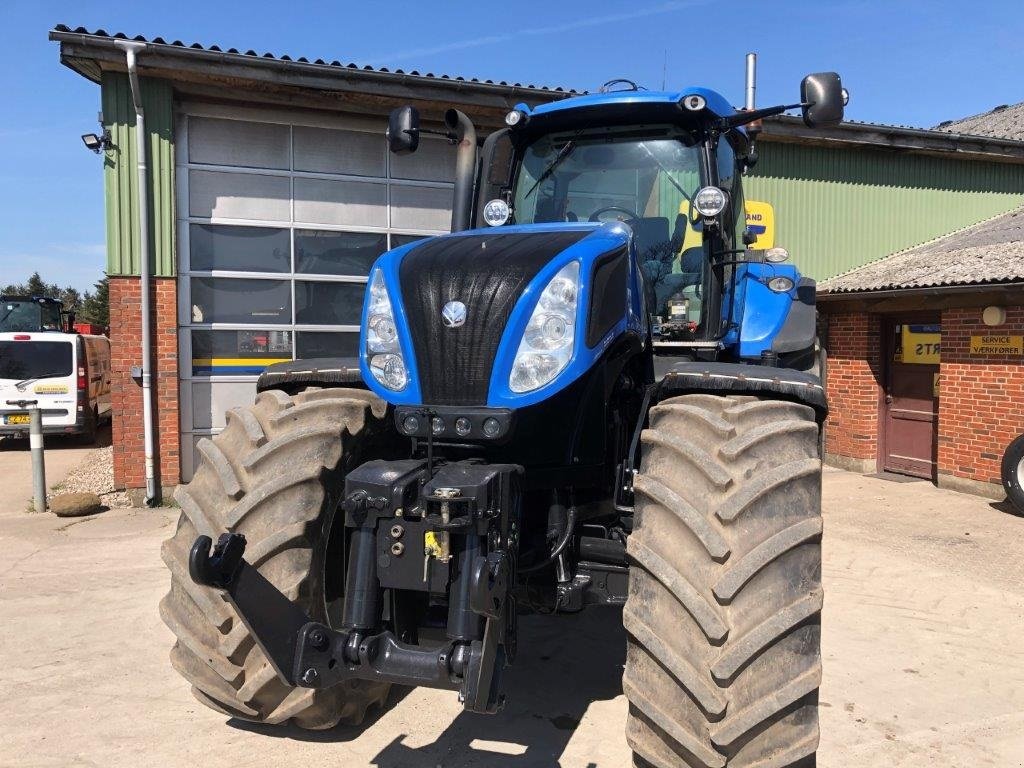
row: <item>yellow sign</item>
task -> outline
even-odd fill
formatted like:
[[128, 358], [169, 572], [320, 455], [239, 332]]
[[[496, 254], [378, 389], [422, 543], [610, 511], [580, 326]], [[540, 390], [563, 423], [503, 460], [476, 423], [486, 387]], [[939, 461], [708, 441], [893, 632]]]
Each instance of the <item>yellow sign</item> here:
[[1020, 336], [1000, 335], [993, 335], [975, 336], [971, 335], [970, 354], [975, 355], [1019, 355], [1024, 354], [1024, 337]]
[[940, 356], [941, 328], [937, 325], [902, 325], [902, 362], [914, 364], [940, 364]]
[[766, 202], [747, 200], [745, 204], [745, 221], [747, 231], [755, 235], [757, 239], [750, 247], [757, 250], [764, 250], [774, 247], [775, 226], [773, 206]]
[[66, 384], [36, 384], [33, 388], [33, 392], [36, 394], [66, 394], [70, 391]]

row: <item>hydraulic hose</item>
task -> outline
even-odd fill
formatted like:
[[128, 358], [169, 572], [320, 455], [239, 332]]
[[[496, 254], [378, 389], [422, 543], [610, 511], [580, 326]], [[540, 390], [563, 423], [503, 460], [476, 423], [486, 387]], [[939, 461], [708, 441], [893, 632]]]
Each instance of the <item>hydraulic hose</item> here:
[[575, 507], [570, 506], [566, 512], [566, 521], [565, 528], [560, 539], [555, 545], [546, 559], [540, 562], [524, 567], [520, 567], [517, 571], [521, 574], [527, 574], [536, 572], [552, 565], [566, 549], [571, 540], [574, 533], [577, 517], [577, 512]]

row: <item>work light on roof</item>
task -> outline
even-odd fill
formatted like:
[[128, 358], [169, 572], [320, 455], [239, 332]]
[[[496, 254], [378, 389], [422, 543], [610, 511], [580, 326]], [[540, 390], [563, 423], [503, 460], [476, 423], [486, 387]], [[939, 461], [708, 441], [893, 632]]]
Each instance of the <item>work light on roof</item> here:
[[694, 94], [692, 95], [685, 96], [682, 101], [684, 108], [690, 111], [700, 111], [706, 107], [706, 101], [703, 96]]
[[509, 128], [513, 128], [519, 125], [523, 122], [525, 115], [521, 110], [510, 110], [505, 117], [505, 123]]

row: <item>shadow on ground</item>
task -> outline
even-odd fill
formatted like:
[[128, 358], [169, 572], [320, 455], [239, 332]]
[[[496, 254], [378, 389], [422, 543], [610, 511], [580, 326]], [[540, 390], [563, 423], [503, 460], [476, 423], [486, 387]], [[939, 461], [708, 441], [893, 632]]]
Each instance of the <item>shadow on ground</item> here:
[[[625, 655], [626, 638], [619, 609], [603, 608], [565, 616], [525, 616], [520, 619], [519, 654], [514, 665], [506, 670], [504, 687], [509, 702], [501, 713], [489, 716], [462, 712], [446, 725], [432, 743], [413, 748], [405, 743], [408, 735], [400, 732], [370, 762], [379, 768], [435, 768], [558, 768], [559, 760], [591, 702], [612, 699], [621, 694], [621, 678]], [[357, 740], [362, 733], [382, 726], [383, 712], [376, 712], [359, 728], [340, 726], [328, 731], [305, 731], [296, 727], [266, 727], [238, 720], [228, 721], [235, 728], [274, 737], [316, 742], [341, 742]], [[393, 689], [387, 708], [396, 707], [411, 692], [407, 689]]]

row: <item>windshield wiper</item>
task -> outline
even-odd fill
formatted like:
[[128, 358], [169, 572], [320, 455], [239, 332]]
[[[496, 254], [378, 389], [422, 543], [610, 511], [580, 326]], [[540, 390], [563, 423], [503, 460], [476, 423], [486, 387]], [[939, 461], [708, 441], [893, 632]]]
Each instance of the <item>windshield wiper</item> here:
[[60, 371], [55, 372], [45, 373], [16, 382], [15, 387], [19, 388], [37, 380], [45, 378], [70, 375]]
[[546, 180], [562, 162], [573, 152], [576, 147], [576, 140], [583, 131], [577, 131], [574, 135], [559, 151], [555, 157], [524, 195], [524, 200], [532, 194], [542, 182]]
[[688, 202], [692, 203], [691, 196], [687, 194], [680, 184], [673, 178], [670, 171], [654, 153], [647, 146], [645, 142], [640, 142], [640, 145], [648, 155], [658, 166], [664, 173], [667, 179]]

